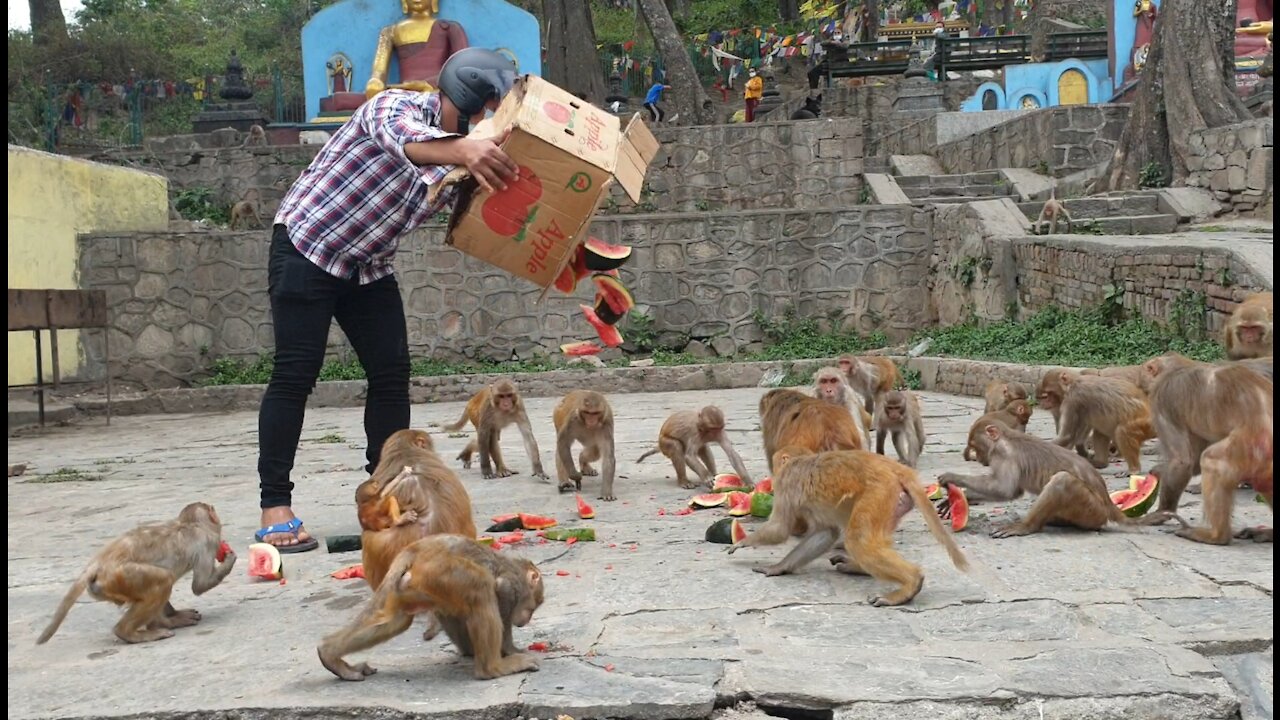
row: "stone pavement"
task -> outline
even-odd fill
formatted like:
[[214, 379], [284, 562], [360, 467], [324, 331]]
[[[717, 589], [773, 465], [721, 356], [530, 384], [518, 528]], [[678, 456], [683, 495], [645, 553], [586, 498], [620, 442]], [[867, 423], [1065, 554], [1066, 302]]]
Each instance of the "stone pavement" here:
[[[725, 408], [736, 443], [754, 473], [765, 475], [755, 408], [761, 389], [704, 392], [614, 395], [620, 466], [617, 503], [596, 502], [597, 479], [584, 481], [598, 518], [577, 521], [572, 498], [526, 476], [484, 481], [476, 470], [460, 472], [480, 518], [518, 510], [555, 515], [565, 526], [596, 526], [599, 542], [530, 544], [515, 550], [538, 561], [547, 576], [548, 600], [529, 626], [516, 631], [517, 644], [549, 644], [541, 672], [478, 682], [445, 641], [422, 642], [416, 628], [358, 657], [380, 670], [363, 683], [341, 683], [320, 666], [314, 650], [319, 639], [352, 617], [370, 593], [362, 581], [334, 581], [328, 573], [359, 560], [358, 553], [285, 555], [286, 584], [251, 582], [243, 569], [245, 548], [257, 524], [254, 413], [131, 417], [9, 438], [9, 461], [30, 463], [26, 476], [8, 480], [8, 717], [462, 718], [589, 717], [633, 718], [778, 717], [913, 720], [917, 718], [1272, 718], [1272, 545], [1202, 546], [1174, 537], [1164, 528], [1094, 532], [1055, 530], [1027, 538], [991, 540], [982, 531], [1007, 511], [1024, 511], [1028, 503], [975, 505], [970, 528], [956, 536], [974, 567], [967, 576], [956, 571], [913, 513], [897, 533], [898, 548], [927, 571], [924, 590], [905, 608], [873, 608], [864, 601], [882, 586], [874, 579], [840, 575], [819, 561], [794, 577], [766, 578], [749, 569], [782, 555], [783, 549], [744, 551], [730, 557], [702, 536], [720, 509], [675, 516], [687, 498], [660, 457], [635, 465], [668, 411], [714, 401]], [[175, 592], [175, 605], [199, 608], [204, 621], [162, 642], [125, 646], [109, 632], [119, 612], [109, 604], [80, 602], [48, 645], [33, 642], [71, 581], [102, 542], [141, 521], [165, 519], [194, 499], [215, 503], [242, 561], [225, 583], [194, 601], [187, 586]], [[353, 408], [310, 412], [298, 461], [296, 508], [317, 536], [357, 531], [351, 495], [362, 478], [361, 411]], [[924, 395], [929, 443], [921, 465], [925, 480], [944, 470], [976, 471], [959, 457], [969, 422], [979, 414], [980, 399]], [[551, 399], [529, 401], [545, 463], [552, 468]], [[413, 406], [413, 426], [430, 428], [457, 418], [461, 403]], [[1236, 523], [1271, 523], [1267, 509], [1237, 492]], [[513, 431], [504, 443], [513, 468], [529, 469]], [[450, 459], [466, 440], [437, 435], [441, 452]], [[1043, 412], [1032, 418], [1032, 431], [1047, 437], [1052, 420]], [[1186, 514], [1198, 519], [1199, 497], [1188, 495]]]

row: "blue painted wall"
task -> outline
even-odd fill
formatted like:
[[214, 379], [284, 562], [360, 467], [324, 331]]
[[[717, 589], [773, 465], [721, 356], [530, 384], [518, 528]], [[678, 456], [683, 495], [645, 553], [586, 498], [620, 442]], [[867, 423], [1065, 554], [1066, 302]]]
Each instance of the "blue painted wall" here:
[[975, 93], [961, 103], [961, 111], [982, 111], [982, 95], [989, 89], [994, 89], [1000, 103], [996, 110], [1021, 109], [1021, 98], [1028, 94], [1033, 95], [1039, 100], [1041, 107], [1057, 106], [1058, 102], [1058, 81], [1063, 72], [1073, 69], [1081, 71], [1085, 76], [1088, 86], [1088, 103], [1093, 104], [1109, 102], [1113, 92], [1112, 83], [1107, 73], [1108, 60], [1104, 58], [1086, 60], [1067, 60], [1048, 63], [1034, 63], [1006, 66], [1004, 70], [1004, 87], [994, 82], [983, 83]]
[[[1137, 21], [1133, 14], [1134, 4], [1133, 0], [1113, 0], [1114, 9], [1113, 13], [1112, 40], [1115, 52], [1115, 65], [1107, 75], [1115, 79], [1114, 83], [1115, 87], [1123, 86], [1126, 81], [1133, 78], [1125, 78], [1121, 76], [1129, 62], [1134, 43]], [[1162, 0], [1153, 0], [1153, 4], [1157, 7], [1157, 24], [1159, 20], [1159, 8]]]
[[[399, 0], [343, 0], [317, 13], [304, 27], [301, 38], [307, 117], [313, 120], [319, 113], [319, 99], [329, 94], [325, 63], [335, 52], [343, 52], [353, 63], [352, 91], [362, 92], [371, 74], [373, 58], [380, 30], [403, 19]], [[507, 48], [517, 59], [520, 72], [541, 75], [540, 31], [536, 18], [529, 13], [502, 0], [440, 0], [438, 18], [461, 23], [472, 47]], [[391, 82], [398, 82], [398, 64], [393, 57], [390, 75]]]

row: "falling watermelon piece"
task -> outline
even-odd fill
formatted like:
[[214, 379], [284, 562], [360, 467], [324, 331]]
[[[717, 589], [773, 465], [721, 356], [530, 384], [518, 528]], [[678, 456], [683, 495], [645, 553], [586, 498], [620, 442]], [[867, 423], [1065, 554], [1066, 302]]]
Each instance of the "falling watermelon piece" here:
[[578, 357], [596, 355], [603, 351], [602, 347], [596, 343], [590, 340], [564, 344], [560, 345], [560, 350], [565, 356], [572, 357]]
[[754, 489], [756, 493], [762, 493], [772, 495], [774, 491], [773, 488], [773, 481], [772, 477], [766, 477], [755, 484]]
[[1117, 491], [1109, 494], [1112, 501], [1127, 517], [1140, 517], [1146, 514], [1154, 504], [1158, 494], [1159, 480], [1153, 473], [1145, 476], [1135, 475], [1130, 476], [1130, 489]]
[[735, 492], [750, 489], [750, 487], [740, 476], [730, 473], [723, 473], [715, 476], [713, 481], [712, 492]]
[[619, 245], [613, 245], [593, 237], [589, 237], [582, 246], [585, 264], [588, 269], [596, 271], [606, 271], [621, 267], [631, 256], [632, 250], [629, 246]]
[[774, 495], [762, 492], [758, 490], [751, 495], [750, 513], [753, 517], [766, 518], [770, 516], [774, 502]]
[[607, 347], [616, 347], [622, 344], [623, 338], [617, 328], [604, 322], [596, 313], [592, 307], [584, 304], [580, 306], [584, 316], [597, 332], [603, 344]]
[[697, 508], [710, 508], [725, 505], [727, 498], [727, 494], [721, 493], [710, 493], [695, 496], [690, 499], [689, 506]]
[[732, 517], [727, 517], [716, 521], [706, 530], [705, 539], [709, 542], [721, 544], [737, 544], [746, 539], [747, 535], [745, 529], [737, 519]]
[[215, 556], [216, 562], [221, 563], [223, 562], [228, 554], [232, 552], [232, 549], [226, 541], [222, 541]]
[[577, 495], [576, 498], [578, 515], [582, 519], [591, 519], [595, 517], [595, 512], [593, 508], [583, 500], [582, 495]]
[[751, 514], [752, 502], [751, 493], [736, 491], [727, 493], [727, 501], [729, 508], [728, 512], [730, 516], [743, 516]]
[[598, 273], [592, 279], [598, 290], [594, 309], [598, 317], [605, 323], [609, 325], [615, 325], [636, 305], [630, 293], [616, 276], [602, 273]]
[[523, 529], [530, 530], [542, 530], [557, 525], [557, 521], [553, 518], [545, 516], [539, 516], [531, 514], [520, 513], [519, 516]]
[[281, 555], [275, 546], [268, 543], [255, 543], [248, 546], [248, 573], [250, 577], [271, 580], [278, 580], [283, 578], [283, 571]]
[[946, 484], [946, 500], [939, 512], [944, 518], [949, 515], [952, 531], [958, 532], [964, 529], [967, 525], [969, 513], [969, 505], [962, 489], [953, 484]]

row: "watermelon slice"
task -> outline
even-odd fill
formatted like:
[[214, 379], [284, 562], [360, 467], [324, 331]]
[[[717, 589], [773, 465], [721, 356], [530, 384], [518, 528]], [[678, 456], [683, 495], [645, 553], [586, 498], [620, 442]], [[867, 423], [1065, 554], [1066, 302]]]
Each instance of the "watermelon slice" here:
[[750, 489], [750, 487], [742, 478], [735, 474], [729, 473], [723, 473], [715, 476], [712, 488], [712, 492], [735, 492]]
[[523, 513], [519, 513], [519, 517], [523, 529], [530, 530], [541, 530], [555, 526], [557, 522], [554, 518]]
[[569, 357], [576, 357], [596, 355], [603, 351], [603, 348], [594, 342], [590, 340], [564, 344], [560, 345], [560, 351], [565, 355]]
[[773, 488], [773, 481], [772, 477], [766, 477], [755, 484], [754, 492], [772, 495], [774, 491]]
[[603, 344], [607, 347], [616, 347], [622, 344], [623, 338], [620, 332], [613, 326], [604, 322], [596, 313], [592, 307], [584, 304], [580, 306], [584, 316], [588, 322], [592, 325], [598, 334]]
[[482, 545], [493, 546], [495, 542], [494, 538], [490, 536], [479, 536], [476, 541]]
[[1130, 489], [1117, 491], [1109, 494], [1112, 501], [1127, 517], [1140, 517], [1146, 514], [1154, 504], [1158, 495], [1159, 480], [1153, 473], [1146, 476], [1134, 475], [1130, 476]]
[[524, 529], [520, 515], [512, 515], [510, 516], [504, 516], [502, 520], [495, 522], [484, 531], [488, 532], [510, 532], [516, 530]]
[[613, 245], [593, 237], [589, 237], [582, 245], [582, 255], [586, 267], [591, 270], [603, 271], [619, 268], [630, 258], [632, 250], [629, 246], [619, 245]]
[[737, 544], [746, 539], [747, 535], [744, 526], [735, 518], [729, 517], [718, 520], [709, 526], [705, 534], [705, 539], [709, 542], [724, 544]]
[[491, 522], [496, 523], [502, 523], [518, 517], [518, 514], [514, 513], [508, 514], [502, 514], [496, 515], [491, 517]]
[[734, 516], [744, 516], [750, 514], [752, 506], [752, 493], [736, 491], [727, 493], [727, 500], [729, 507], [729, 515]]
[[577, 495], [576, 498], [578, 515], [582, 519], [591, 519], [595, 517], [594, 509], [584, 501], [581, 495]]
[[770, 516], [774, 502], [774, 495], [757, 490], [751, 496], [750, 514], [755, 517], [766, 518]]
[[596, 534], [594, 528], [559, 528], [545, 531], [542, 535], [549, 540], [562, 541], [596, 541]]
[[365, 577], [362, 564], [358, 563], [338, 570], [331, 573], [331, 577], [341, 580], [352, 579], [362, 579]]
[[224, 541], [222, 541], [215, 556], [216, 562], [221, 563], [224, 561], [227, 555], [232, 552], [232, 548]]
[[946, 498], [939, 506], [938, 513], [941, 518], [950, 520], [952, 532], [958, 532], [967, 526], [969, 511], [967, 499], [962, 489], [949, 483], [945, 486]]
[[925, 487], [925, 493], [929, 500], [934, 501], [940, 500], [945, 497], [945, 493], [939, 484], [934, 483]]
[[616, 325], [619, 320], [635, 306], [634, 299], [619, 279], [611, 275], [600, 273], [593, 276], [593, 281], [598, 290], [594, 309], [598, 317], [608, 325]]
[[248, 573], [250, 577], [271, 580], [278, 580], [283, 578], [283, 570], [281, 556], [276, 547], [268, 543], [255, 543], [248, 546]]
[[695, 496], [690, 499], [689, 506], [697, 508], [710, 508], [725, 505], [727, 498], [727, 494], [721, 493], [710, 493]]

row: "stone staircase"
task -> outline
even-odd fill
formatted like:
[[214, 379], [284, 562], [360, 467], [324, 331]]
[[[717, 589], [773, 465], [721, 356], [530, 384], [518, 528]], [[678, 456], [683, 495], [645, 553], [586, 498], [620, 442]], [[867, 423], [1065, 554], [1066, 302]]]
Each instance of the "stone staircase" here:
[[[1122, 192], [1082, 198], [1063, 199], [1063, 203], [1072, 216], [1074, 234], [1127, 235], [1169, 234], [1177, 231], [1179, 220], [1178, 216], [1162, 211], [1157, 193], [1126, 193]], [[1018, 207], [1027, 218], [1033, 222], [1038, 218], [1044, 203], [1040, 201], [1018, 202]], [[1059, 233], [1066, 233], [1065, 225], [1059, 223]]]
[[920, 206], [932, 204], [951, 203], [996, 199], [1016, 195], [1013, 186], [1002, 178], [998, 169], [964, 174], [952, 175], [943, 174], [928, 175], [897, 176], [893, 179], [914, 205]]

